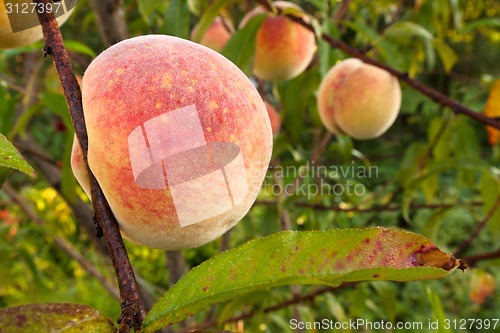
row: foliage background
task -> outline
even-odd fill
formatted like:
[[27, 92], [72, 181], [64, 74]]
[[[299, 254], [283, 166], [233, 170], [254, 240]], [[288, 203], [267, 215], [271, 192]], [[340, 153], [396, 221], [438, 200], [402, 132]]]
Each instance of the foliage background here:
[[[278, 107], [284, 126], [276, 138], [272, 164], [258, 200], [247, 216], [226, 236], [200, 248], [169, 254], [126, 242], [127, 248], [141, 285], [153, 302], [187, 269], [195, 266], [223, 250], [283, 229], [306, 230], [374, 226], [396, 226], [425, 235], [446, 252], [454, 252], [472, 233], [499, 199], [499, 144], [490, 144], [483, 125], [440, 106], [414, 90], [404, 86], [402, 110], [394, 126], [380, 139], [363, 142], [340, 136], [329, 139], [317, 116], [315, 93], [321, 78], [332, 65], [348, 56], [318, 41], [318, 55], [306, 72], [294, 80], [276, 84], [257, 82], [263, 97]], [[11, 140], [38, 170], [37, 179], [13, 172], [0, 195], [0, 307], [39, 302], [76, 302], [93, 306], [111, 318], [119, 317], [119, 303], [113, 296], [114, 276], [102, 243], [94, 239], [82, 224], [82, 200], [88, 208], [88, 201], [69, 170], [69, 155], [73, 134], [67, 110], [52, 64], [41, 56], [42, 41], [28, 47], [0, 52], [0, 131]], [[495, 0], [341, 1], [294, 1], [316, 18], [325, 31], [374, 57], [481, 112], [484, 108], [494, 80], [500, 78], [498, 51], [500, 47], [500, 4]], [[249, 319], [219, 325], [236, 331], [242, 327], [251, 332], [290, 332], [289, 319], [296, 318], [303, 320], [363, 318], [372, 321], [427, 321], [442, 312], [448, 318], [499, 318], [500, 297], [497, 291], [480, 306], [469, 299], [469, 286], [474, 270], [486, 270], [499, 282], [500, 262], [498, 254], [494, 259], [473, 261], [473, 269], [441, 280], [405, 283], [383, 282], [359, 283], [324, 292], [303, 302], [266, 313], [264, 309], [300, 295], [317, 291], [317, 287], [287, 287], [251, 293], [196, 316], [188, 323], [221, 322], [247, 312], [253, 313]], [[152, 33], [166, 33], [188, 38], [190, 30], [211, 5], [209, 0], [178, 1], [126, 0], [120, 4], [130, 36]], [[312, 162], [341, 168], [376, 166], [377, 176], [321, 175], [330, 184], [361, 184], [365, 190], [362, 195], [275, 195], [276, 184], [315, 184], [317, 177], [276, 174], [283, 166], [304, 167]], [[99, 35], [99, 21], [87, 0], [80, 0], [73, 15], [61, 29], [76, 72], [82, 75], [93, 57], [108, 46]], [[487, 220], [487, 225], [461, 255], [467, 257], [499, 251], [500, 209]], [[253, 1], [218, 1], [223, 4], [221, 13], [232, 19], [236, 26], [247, 11], [254, 6]], [[253, 55], [242, 54], [244, 64]], [[83, 255], [78, 262], [75, 253]]]

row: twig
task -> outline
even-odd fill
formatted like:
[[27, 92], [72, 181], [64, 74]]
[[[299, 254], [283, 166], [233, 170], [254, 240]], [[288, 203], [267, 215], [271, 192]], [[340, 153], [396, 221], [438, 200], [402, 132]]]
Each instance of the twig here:
[[472, 243], [478, 236], [481, 231], [486, 225], [488, 221], [489, 221], [500, 206], [500, 194], [496, 199], [495, 203], [493, 205], [489, 210], [486, 215], [477, 225], [475, 230], [474, 231], [467, 240], [466, 240], [461, 244], [460, 245], [455, 252], [456, 257], [457, 256], [461, 254], [468, 248], [469, 248]]
[[[398, 205], [386, 206], [380, 206], [365, 208], [354, 207], [350, 208], [343, 208], [337, 205], [329, 206], [321, 204], [315, 204], [304, 202], [297, 202], [293, 204], [297, 207], [306, 208], [310, 208], [322, 211], [349, 212], [367, 213], [378, 212], [394, 211], [398, 211], [402, 209], [402, 207]], [[435, 209], [452, 208], [457, 206], [457, 204], [413, 204], [409, 207], [412, 209]], [[275, 206], [277, 203], [273, 200], [259, 200], [254, 203], [257, 205], [266, 205]], [[473, 206], [480, 206], [484, 204], [481, 202], [475, 201], [467, 204]]]
[[[98, 237], [100, 232], [103, 234], [108, 246], [119, 284], [122, 313], [118, 319], [120, 326], [119, 333], [128, 333], [131, 326], [138, 332], [145, 317], [145, 311], [138, 287], [119, 229], [118, 224], [98, 183], [88, 166], [87, 157], [88, 141], [82, 105], [81, 91], [69, 60], [57, 22], [52, 12], [38, 11], [37, 13], [43, 29], [45, 41], [44, 54], [52, 55], [54, 64], [62, 85], [77, 137], [83, 152], [83, 158], [89, 177], [95, 218], [98, 224]], [[36, 3], [43, 4], [43, 8], [47, 8], [48, 0], [32, 0]]]
[[[318, 296], [326, 293], [331, 292], [354, 285], [356, 283], [352, 283], [348, 282], [350, 283], [345, 283], [337, 287], [327, 287], [319, 288], [307, 294], [296, 296], [288, 300], [278, 304], [265, 308], [258, 312], [266, 314], [277, 311], [284, 308], [300, 303], [313, 300]], [[228, 323], [235, 322], [253, 317], [257, 312], [255, 311], [251, 311], [241, 315], [229, 318], [222, 323]], [[219, 323], [216, 321], [212, 321], [210, 322], [206, 322], [196, 326], [195, 328], [191, 327], [188, 331], [195, 330], [201, 330], [210, 328], [215, 326]], [[181, 333], [185, 333], [185, 331], [181, 331]]]
[[[376, 66], [385, 70], [390, 73], [401, 81], [405, 83], [410, 87], [420, 92], [439, 104], [450, 108], [455, 113], [463, 114], [477, 121], [500, 130], [500, 122], [493, 118], [488, 117], [481, 113], [475, 111], [455, 100], [444, 94], [414, 79], [410, 78], [407, 73], [402, 72], [395, 69], [374, 59], [367, 56], [364, 52], [357, 49], [340, 40], [334, 38], [326, 33], [322, 33], [320, 37], [334, 48], [337, 48], [353, 57], [357, 58], [366, 63]], [[314, 32], [314, 29], [312, 25], [304, 21], [302, 18], [290, 15], [287, 15], [290, 19], [299, 23], [308, 29]], [[267, 9], [271, 10], [268, 1], [264, 0], [257, 0], [255, 1], [261, 4]]]
[[[56, 245], [77, 262], [91, 275], [95, 277], [101, 284], [112, 296], [118, 300], [120, 299], [119, 291], [94, 265], [83, 256], [72, 246], [61, 237], [56, 236], [53, 238]], [[3, 189], [21, 209], [29, 219], [33, 220], [37, 225], [42, 226], [46, 224], [33, 210], [23, 197], [8, 183], [4, 183]]]
[[483, 260], [487, 260], [496, 259], [500, 258], [500, 249], [497, 250], [492, 252], [481, 254], [464, 257], [462, 258], [469, 266], [473, 266], [478, 262]]

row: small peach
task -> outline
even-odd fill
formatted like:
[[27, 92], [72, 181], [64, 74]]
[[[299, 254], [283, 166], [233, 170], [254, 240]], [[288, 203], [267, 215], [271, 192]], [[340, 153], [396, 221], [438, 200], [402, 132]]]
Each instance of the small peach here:
[[[258, 6], [244, 17], [239, 27], [244, 26], [251, 18], [258, 14], [267, 13], [267, 16], [257, 34], [256, 41], [255, 60], [253, 69], [253, 73], [258, 77], [265, 80], [279, 81], [292, 79], [302, 73], [307, 67], [311, 61], [316, 50], [315, 39], [314, 33], [298, 23], [282, 15], [275, 15], [266, 11], [262, 6]], [[284, 1], [276, 1], [272, 3], [279, 9], [293, 8], [297, 12], [301, 11], [300, 7], [290, 2]], [[304, 14], [303, 19], [307, 21], [307, 16]]]
[[342, 132], [356, 139], [363, 140], [376, 138], [386, 132], [397, 118], [401, 104], [401, 90], [398, 80], [389, 73], [377, 67], [364, 63], [357, 59], [352, 58], [340, 62], [331, 68], [322, 80], [318, 92], [317, 99], [319, 114], [323, 124], [329, 130], [334, 133]]
[[[199, 43], [212, 49], [220, 53], [224, 48], [229, 39], [231, 38], [232, 32], [234, 29], [230, 21], [224, 19], [218, 16], [211, 25], [206, 31], [203, 35], [199, 41]], [[191, 33], [191, 40], [194, 40], [198, 28], [197, 24], [193, 29]]]
[[281, 127], [281, 119], [279, 114], [274, 107], [274, 106], [267, 102], [264, 102], [268, 113], [271, 124], [273, 135], [277, 135]]
[[471, 278], [470, 283], [469, 296], [472, 302], [479, 304], [483, 304], [487, 297], [492, 295], [496, 288], [496, 281], [492, 275], [484, 271], [479, 269], [475, 269]]

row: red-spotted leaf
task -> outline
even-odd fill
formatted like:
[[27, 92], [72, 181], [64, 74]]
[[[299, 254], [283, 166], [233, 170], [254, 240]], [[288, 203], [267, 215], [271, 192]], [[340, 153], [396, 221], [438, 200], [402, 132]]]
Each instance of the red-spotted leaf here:
[[143, 332], [153, 332], [157, 329], [179, 321], [206, 308], [215, 303], [222, 302], [252, 291], [290, 284], [327, 285], [337, 286], [343, 282], [373, 280], [385, 280], [404, 281], [442, 278], [460, 266], [460, 262], [452, 256], [442, 252], [428, 238], [402, 230], [377, 227], [362, 229], [339, 229], [327, 231], [282, 232], [251, 241], [237, 248], [228, 251], [208, 260], [192, 270], [166, 293], [153, 307], [143, 323]]
[[79, 333], [83, 332], [88, 333], [112, 333], [117, 331], [110, 320], [104, 317], [96, 310], [90, 307], [84, 305], [63, 303], [46, 303], [44, 304], [31, 304], [8, 308], [0, 309], [0, 332], [31, 333]]

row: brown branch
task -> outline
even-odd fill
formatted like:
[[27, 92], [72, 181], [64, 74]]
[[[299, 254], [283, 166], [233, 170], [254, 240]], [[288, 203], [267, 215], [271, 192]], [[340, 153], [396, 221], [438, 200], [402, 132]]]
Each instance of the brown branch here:
[[500, 249], [497, 250], [492, 252], [481, 254], [464, 257], [462, 258], [469, 266], [473, 266], [478, 262], [483, 260], [487, 260], [496, 259], [500, 258]]
[[472, 243], [479, 235], [481, 231], [486, 225], [488, 221], [489, 221], [500, 206], [500, 194], [496, 199], [495, 203], [493, 205], [489, 210], [486, 215], [477, 225], [475, 230], [474, 231], [467, 240], [466, 240], [461, 244], [460, 245], [455, 252], [455, 255], [458, 256], [462, 254], [466, 249], [470, 247]]
[[[61, 237], [55, 236], [53, 238], [56, 245], [67, 254], [76, 261], [91, 275], [95, 277], [101, 284], [112, 296], [118, 300], [120, 299], [119, 292], [115, 285], [109, 282], [107, 278], [89, 261], [72, 246]], [[9, 183], [4, 183], [3, 190], [11, 197], [12, 201], [16, 203], [26, 215], [30, 219], [34, 221], [37, 225], [42, 226], [47, 225], [33, 210], [29, 204]]]
[[[63, 42], [63, 39], [53, 13], [42, 11], [37, 13], [43, 29], [45, 42], [44, 53], [52, 55], [54, 64], [62, 85], [76, 134], [83, 152], [83, 158], [89, 177], [95, 218], [107, 243], [119, 284], [122, 313], [118, 319], [120, 326], [120, 333], [130, 332], [129, 328], [133, 327], [138, 332], [145, 317], [144, 305], [141, 298], [135, 276], [126, 251], [119, 229], [118, 224], [98, 183], [88, 166], [87, 157], [88, 141], [82, 105], [81, 92]], [[44, 9], [50, 0], [32, 0], [36, 3], [43, 4]]]
[[[297, 207], [306, 208], [310, 208], [322, 211], [349, 212], [367, 213], [378, 212], [398, 211], [402, 209], [402, 207], [398, 205], [386, 206], [378, 206], [366, 208], [353, 207], [351, 208], [343, 208], [337, 205], [331, 206], [320, 204], [315, 204], [304, 202], [297, 202], [293, 204]], [[452, 208], [457, 206], [457, 204], [412, 204], [409, 209], [441, 209]], [[261, 205], [276, 206], [277, 202], [273, 200], [258, 200], [254, 203], [257, 205]], [[467, 204], [473, 206], [480, 206], [484, 204], [481, 202], [475, 201]]]
[[[439, 104], [450, 108], [454, 113], [463, 114], [477, 121], [500, 130], [500, 121], [493, 118], [488, 117], [481, 113], [479, 113], [444, 94], [416, 80], [409, 77], [407, 73], [402, 72], [395, 69], [374, 59], [367, 56], [364, 52], [357, 49], [340, 40], [334, 38], [326, 33], [322, 33], [320, 37], [332, 47], [339, 49], [351, 56], [359, 59], [366, 63], [376, 66], [385, 70], [390, 73], [401, 81], [405, 83], [410, 87], [420, 92]], [[312, 25], [306, 22], [301, 18], [295, 16], [287, 15], [290, 19], [299, 23], [308, 29], [314, 32], [314, 29]], [[269, 10], [271, 10], [268, 1], [264, 0], [255, 0]]]

